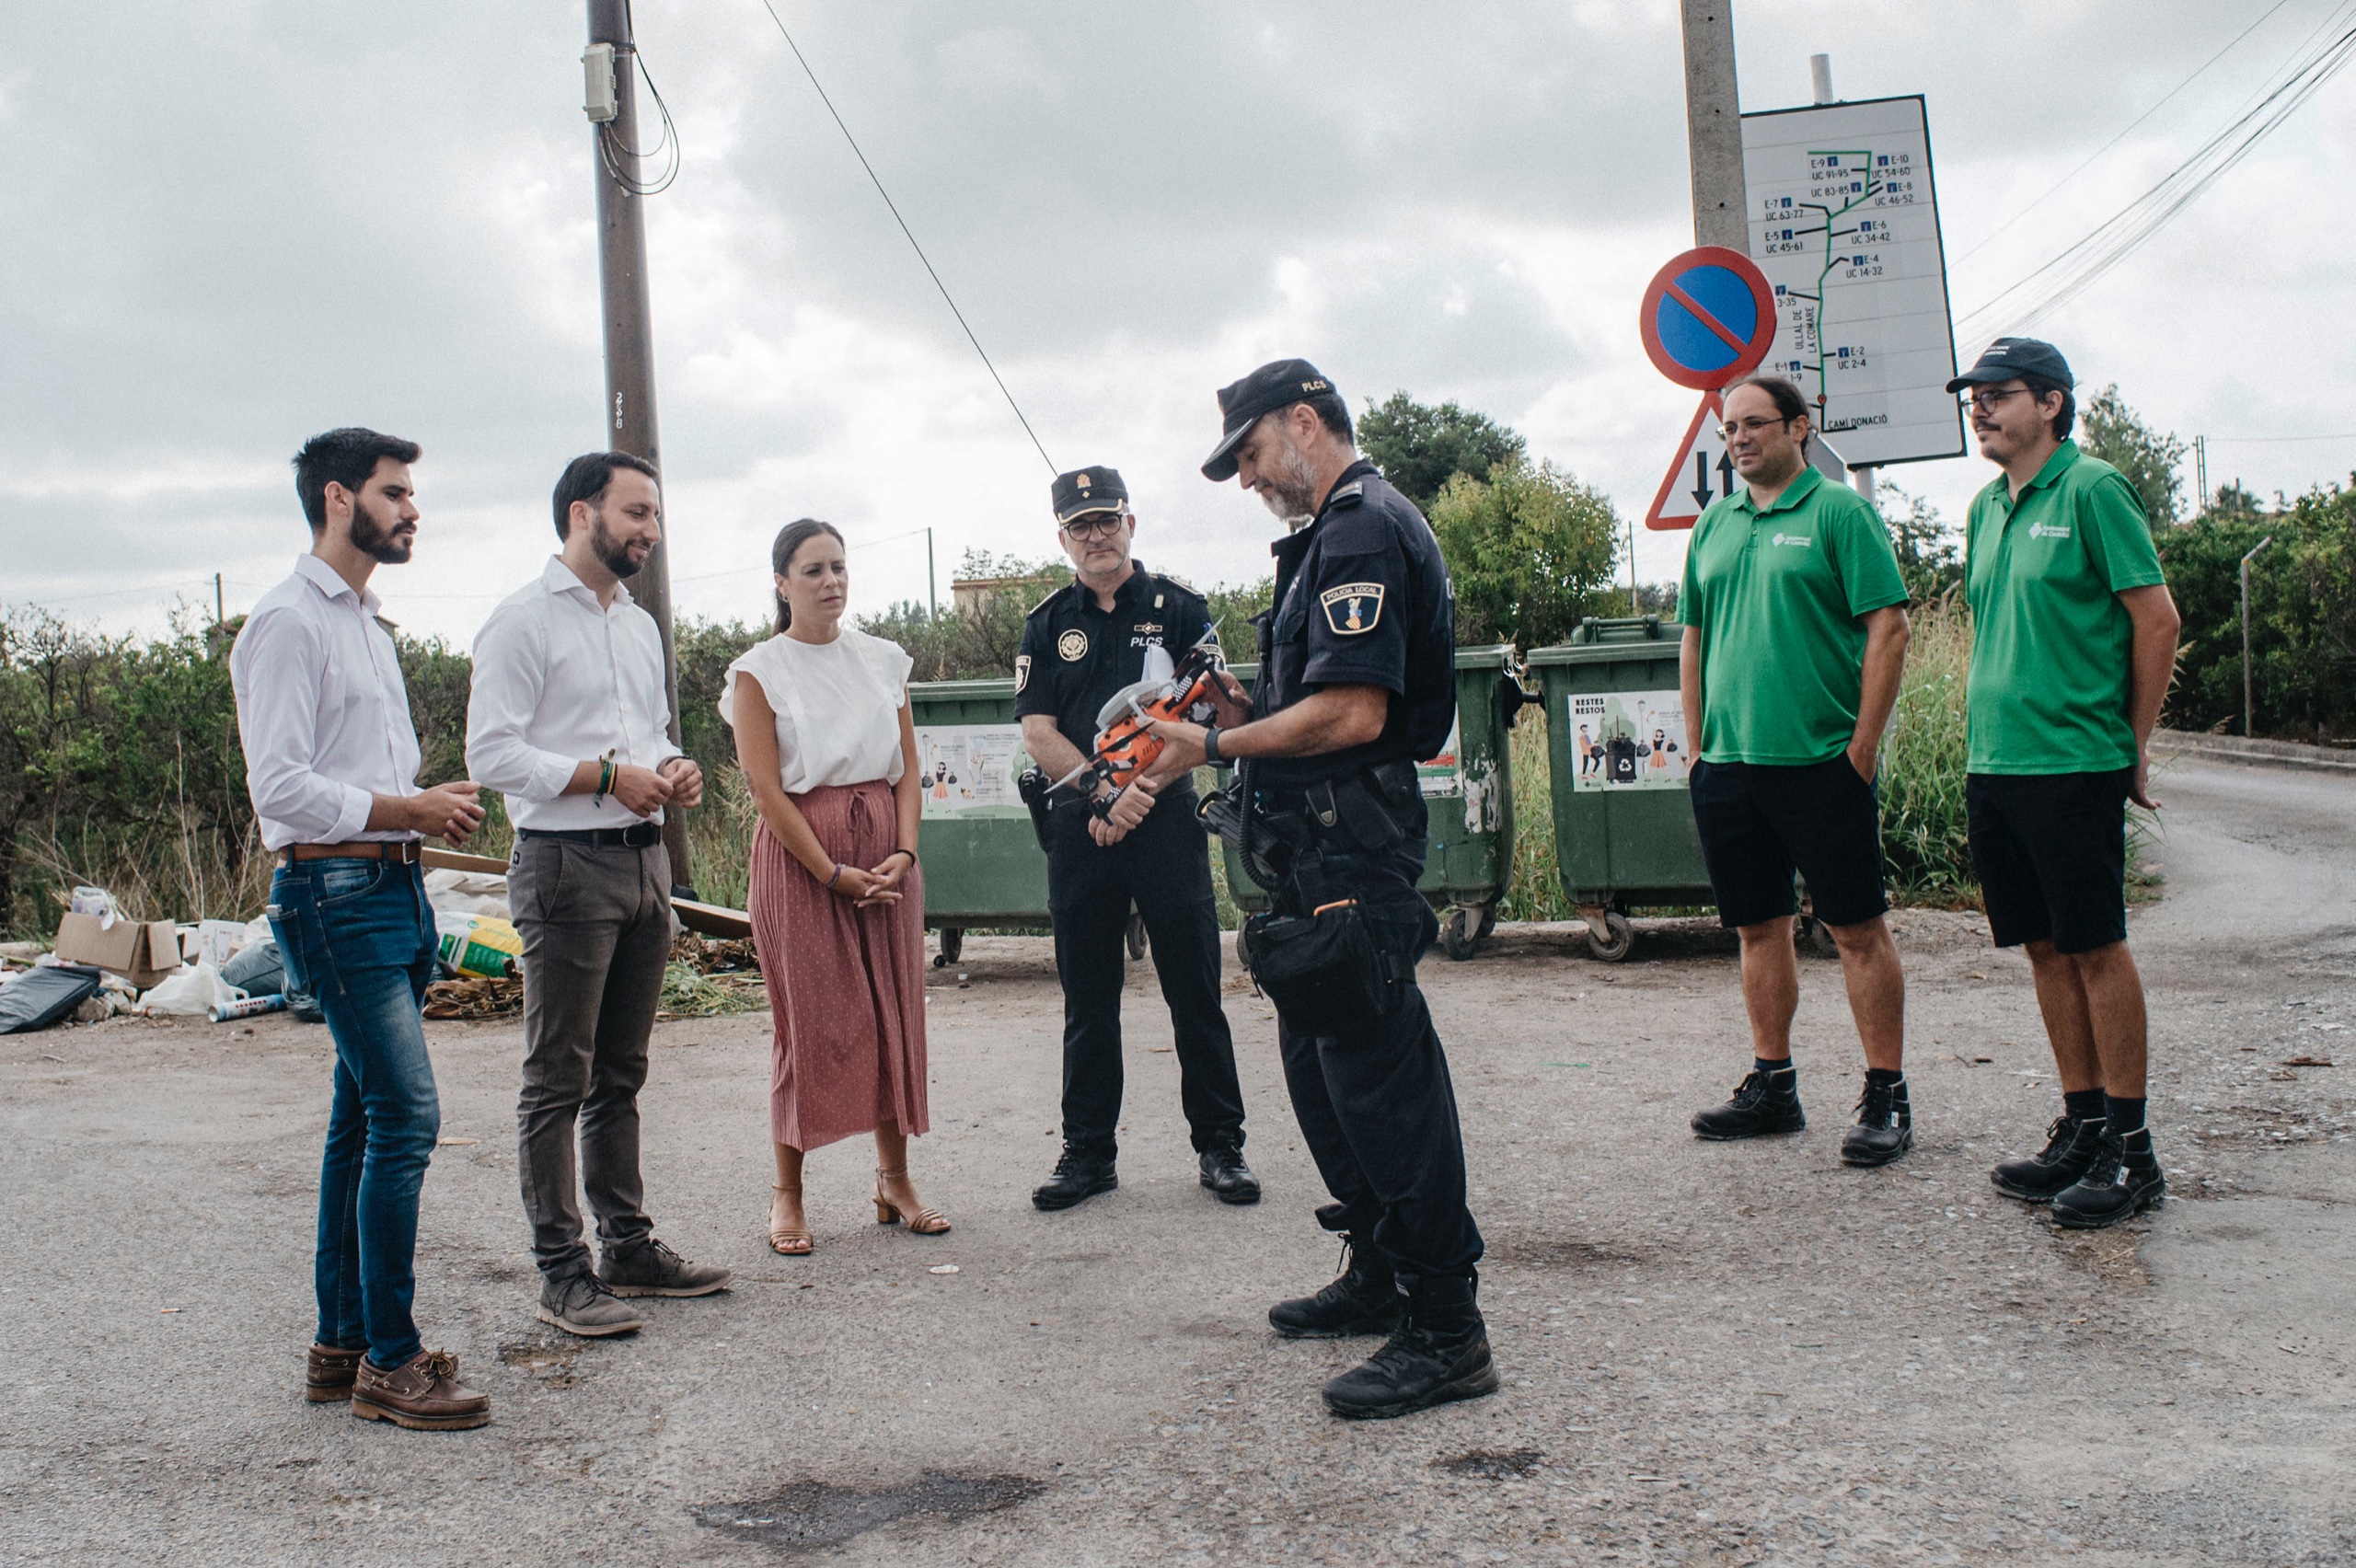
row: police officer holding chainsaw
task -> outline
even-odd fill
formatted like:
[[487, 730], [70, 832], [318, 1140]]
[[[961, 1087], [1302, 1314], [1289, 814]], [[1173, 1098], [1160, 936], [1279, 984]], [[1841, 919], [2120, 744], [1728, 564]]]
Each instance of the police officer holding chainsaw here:
[[1494, 1391], [1498, 1384], [1475, 1294], [1483, 1240], [1468, 1209], [1461, 1137], [1447, 1060], [1415, 979], [1415, 964], [1438, 933], [1435, 917], [1415, 889], [1428, 844], [1415, 763], [1443, 749], [1454, 712], [1452, 591], [1438, 543], [1422, 514], [1357, 453], [1346, 406], [1327, 379], [1304, 360], [1269, 363], [1218, 392], [1224, 435], [1202, 471], [1216, 483], [1235, 476], [1292, 530], [1276, 544], [1275, 608], [1257, 621], [1262, 669], [1248, 708], [1226, 681], [1213, 723], [1157, 722], [1170, 762], [1236, 762], [1241, 778], [1207, 813], [1273, 896], [1273, 909], [1246, 922], [1245, 941], [1254, 979], [1276, 1004], [1284, 1071], [1303, 1136], [1335, 1202], [1318, 1211], [1320, 1223], [1345, 1235], [1345, 1272], [1321, 1293], [1274, 1306], [1269, 1320], [1288, 1338], [1389, 1333], [1370, 1360], [1324, 1385], [1326, 1405], [1342, 1417], [1384, 1417]]
[[1218, 648], [1204, 597], [1180, 580], [1146, 571], [1130, 555], [1137, 523], [1119, 473], [1097, 467], [1059, 475], [1050, 491], [1060, 538], [1078, 580], [1050, 594], [1029, 613], [1017, 661], [1015, 708], [1034, 767], [1023, 785], [1049, 860], [1049, 908], [1065, 1006], [1062, 1155], [1051, 1178], [1033, 1193], [1040, 1210], [1060, 1210], [1117, 1187], [1115, 1138], [1124, 1086], [1120, 1014], [1129, 908], [1140, 914], [1173, 1029], [1183, 1106], [1199, 1159], [1201, 1185], [1228, 1205], [1257, 1203], [1262, 1189], [1242, 1158], [1244, 1113], [1229, 1026], [1221, 1009], [1218, 917], [1206, 847], [1187, 765], [1163, 754], [1120, 787], [1114, 767], [1091, 767], [1112, 702], [1168, 680], [1207, 636]]

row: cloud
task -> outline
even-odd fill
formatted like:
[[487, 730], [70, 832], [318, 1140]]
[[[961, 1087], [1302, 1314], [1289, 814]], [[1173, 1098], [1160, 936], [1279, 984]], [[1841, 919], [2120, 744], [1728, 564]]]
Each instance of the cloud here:
[[[1118, 465], [1139, 495], [1142, 556], [1206, 582], [1260, 575], [1271, 526], [1260, 507], [1195, 473], [1218, 428], [1211, 390], [1266, 357], [1305, 353], [1361, 403], [1397, 389], [1463, 401], [1523, 428], [1535, 449], [1641, 513], [1692, 406], [1643, 361], [1633, 316], [1644, 280], [1691, 236], [1675, 13], [1655, 0], [1452, 7], [1405, 3], [1131, 7], [1035, 0], [973, 10], [886, 0], [844, 8], [780, 0], [779, 8], [1057, 463]], [[423, 442], [420, 558], [382, 583], [403, 624], [461, 640], [549, 546], [545, 494], [565, 459], [599, 439], [602, 393], [589, 133], [579, 110], [578, 9], [492, 0], [368, 9], [248, 0], [193, 13], [150, 0], [95, 0], [18, 18], [15, 68], [0, 67], [0, 128], [15, 156], [0, 207], [11, 254], [0, 282], [0, 521], [10, 551], [3, 596], [151, 627], [171, 591], [250, 599], [306, 541], [283, 464], [305, 435], [334, 423], [369, 422]], [[689, 614], [758, 614], [770, 534], [793, 515], [827, 515], [849, 534], [860, 602], [922, 596], [928, 527], [942, 581], [962, 549], [1050, 550], [1042, 463], [756, 0], [639, 0], [636, 23], [686, 153], [678, 183], [648, 204], [658, 389], [679, 605]], [[1903, 11], [1858, 0], [1755, 0], [1738, 17], [1746, 105], [1782, 108], [1806, 98], [1808, 53], [1829, 50], [1844, 95], [1928, 94], [1956, 306], [1965, 310], [2122, 204], [2223, 118], [2313, 19], [2288, 10], [2036, 213], [1966, 260], [1963, 254], [2157, 99], [2246, 23], [2189, 0], [2041, 0]], [[2335, 322], [2356, 294], [2332, 191], [2348, 188], [2356, 102], [2339, 82], [2147, 250], [2047, 326], [2093, 385], [2112, 380], [2163, 426], [2229, 436], [2356, 429], [2356, 365]], [[2212, 475], [2296, 488], [2349, 466], [2338, 447], [2215, 446]], [[1956, 514], [1988, 470], [1967, 458], [1891, 473]], [[1682, 539], [1640, 540], [1642, 575], [1672, 575]]]

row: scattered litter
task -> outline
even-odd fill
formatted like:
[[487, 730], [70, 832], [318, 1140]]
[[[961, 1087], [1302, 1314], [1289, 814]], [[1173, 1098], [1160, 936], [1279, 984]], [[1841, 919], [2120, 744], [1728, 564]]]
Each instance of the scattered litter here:
[[738, 975], [700, 974], [687, 963], [672, 962], [665, 969], [658, 1017], [709, 1017], [757, 1010], [768, 1006], [766, 988], [760, 980]]
[[453, 1137], [445, 1136], [438, 1139], [436, 1147], [463, 1147], [478, 1145], [479, 1140], [471, 1137]]
[[512, 921], [506, 877], [502, 874], [437, 867], [424, 871], [423, 882], [430, 905], [439, 914], [474, 915]]
[[684, 963], [704, 975], [729, 973], [759, 973], [760, 966], [757, 952], [750, 939], [708, 940], [687, 931], [675, 940], [670, 956], [673, 962]]
[[502, 917], [435, 910], [435, 922], [439, 938], [439, 960], [445, 971], [457, 977], [508, 978], [518, 973], [522, 951], [522, 938], [511, 921]]
[[523, 1005], [523, 987], [520, 979], [478, 977], [433, 982], [427, 988], [422, 1012], [425, 1019], [479, 1020], [520, 1016]]
[[271, 993], [260, 996], [248, 996], [226, 1004], [214, 1006], [208, 1014], [214, 1022], [226, 1022], [271, 1012], [286, 1010], [289, 1000], [284, 993]]
[[2335, 1065], [2330, 1057], [2301, 1055], [2283, 1060], [2281, 1065], [2287, 1067], [2330, 1067]]
[[214, 1011], [244, 999], [243, 993], [225, 984], [217, 967], [208, 961], [200, 960], [196, 964], [175, 971], [142, 995], [139, 1010], [150, 1016], [209, 1017]]
[[953, 1274], [960, 1272], [960, 1266], [953, 1263], [944, 1263], [930, 1266], [927, 1272], [935, 1274]]
[[50, 963], [15, 976], [0, 991], [0, 1033], [31, 1032], [51, 1026], [71, 1014], [99, 989], [100, 976], [96, 968]]

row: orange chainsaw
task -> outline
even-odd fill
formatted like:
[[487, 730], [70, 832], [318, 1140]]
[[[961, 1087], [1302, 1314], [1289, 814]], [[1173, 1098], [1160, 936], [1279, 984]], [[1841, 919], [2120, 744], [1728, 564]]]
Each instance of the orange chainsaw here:
[[1100, 709], [1095, 747], [1091, 755], [1052, 787], [1093, 795], [1095, 784], [1080, 785], [1083, 778], [1112, 783], [1114, 792], [1091, 801], [1098, 816], [1104, 815], [1118, 794], [1159, 759], [1166, 744], [1149, 731], [1152, 723], [1165, 719], [1207, 724], [1215, 713], [1211, 698], [1225, 661], [1214, 628], [1184, 653], [1166, 678], [1141, 680], [1114, 694]]

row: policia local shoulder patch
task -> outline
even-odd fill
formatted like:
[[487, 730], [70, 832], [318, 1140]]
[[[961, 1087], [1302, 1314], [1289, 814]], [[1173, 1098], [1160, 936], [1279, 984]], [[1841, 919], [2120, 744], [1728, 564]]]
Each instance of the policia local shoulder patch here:
[[1355, 635], [1372, 630], [1378, 623], [1382, 607], [1385, 589], [1383, 584], [1376, 582], [1352, 582], [1337, 586], [1320, 594], [1320, 603], [1333, 633], [1343, 636]]

